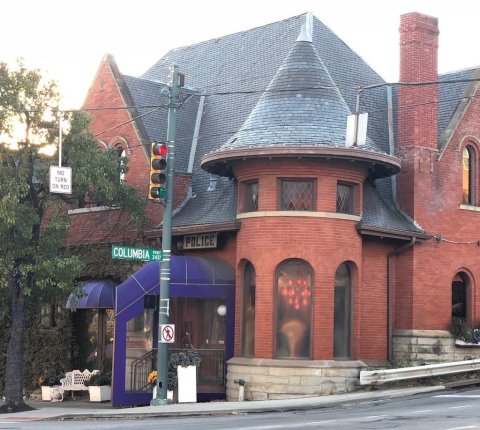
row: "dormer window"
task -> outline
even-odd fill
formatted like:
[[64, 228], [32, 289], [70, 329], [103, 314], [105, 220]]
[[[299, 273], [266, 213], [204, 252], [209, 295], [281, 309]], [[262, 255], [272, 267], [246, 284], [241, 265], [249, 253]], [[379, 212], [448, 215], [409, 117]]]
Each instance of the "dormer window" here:
[[468, 205], [476, 205], [476, 201], [475, 178], [475, 153], [472, 147], [466, 146], [463, 151], [462, 164], [462, 203]]

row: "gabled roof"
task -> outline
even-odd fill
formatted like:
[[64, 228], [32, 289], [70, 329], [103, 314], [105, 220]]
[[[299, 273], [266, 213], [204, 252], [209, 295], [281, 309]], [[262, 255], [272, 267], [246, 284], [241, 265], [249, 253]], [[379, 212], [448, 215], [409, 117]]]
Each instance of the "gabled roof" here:
[[[176, 63], [185, 75], [186, 86], [206, 89], [205, 105], [202, 116], [193, 168], [192, 197], [173, 217], [173, 227], [192, 226], [214, 230], [219, 223], [232, 223], [236, 218], [236, 187], [234, 181], [211, 175], [200, 168], [200, 160], [204, 155], [215, 151], [231, 139], [241, 128], [292, 49], [306, 18], [305, 14], [285, 20], [170, 51], [142, 75], [142, 79], [126, 78], [136, 104], [148, 104], [150, 95], [148, 81], [153, 81], [152, 88], [158, 88], [154, 84], [166, 80], [169, 66]], [[384, 83], [383, 79], [327, 27], [314, 16], [312, 42], [330, 84], [336, 85], [335, 96], [342, 114], [355, 109], [357, 87]], [[360, 111], [369, 113], [368, 142], [374, 142], [379, 154], [389, 154], [386, 89], [381, 86], [364, 92], [361, 98]], [[147, 115], [139, 119], [152, 136], [164, 133], [166, 121], [166, 112], [160, 111], [164, 118], [148, 123]], [[183, 158], [189, 152], [191, 141], [177, 138], [178, 157], [176, 161], [177, 171], [188, 163]], [[378, 189], [388, 200], [391, 196], [388, 180], [381, 180]], [[195, 96], [186, 100], [182, 109], [189, 109], [189, 104], [198, 102]], [[392, 213], [392, 217], [403, 216], [399, 213]], [[266, 101], [270, 104], [274, 101], [269, 96]], [[325, 131], [325, 142], [329, 132]]]
[[[166, 142], [167, 134], [167, 122], [166, 107], [168, 100], [160, 91], [166, 85], [161, 82], [148, 80], [124, 75], [123, 78], [133, 101], [136, 107], [137, 121], [141, 122], [147, 135], [146, 137], [148, 142]], [[199, 103], [199, 97], [191, 97], [196, 92], [192, 90], [185, 90], [185, 97], [190, 97], [189, 102], [184, 105], [177, 113], [177, 124], [176, 141], [180, 143], [175, 147], [176, 151], [176, 165], [175, 167], [177, 171], [186, 171], [190, 154], [190, 148], [193, 137], [195, 121], [198, 113]]]
[[[441, 155], [449, 142], [454, 132], [471, 101], [472, 96], [475, 94], [479, 86], [480, 68], [472, 68], [450, 73], [439, 76], [440, 85], [439, 86], [438, 124], [439, 136], [439, 149]], [[470, 82], [467, 80], [475, 80]]]

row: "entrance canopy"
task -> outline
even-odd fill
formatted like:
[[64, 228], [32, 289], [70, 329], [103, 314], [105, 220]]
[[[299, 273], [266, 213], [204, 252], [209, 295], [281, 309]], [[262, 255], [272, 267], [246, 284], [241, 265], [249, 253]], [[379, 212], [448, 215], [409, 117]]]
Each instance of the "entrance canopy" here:
[[72, 292], [69, 297], [66, 304], [66, 308], [89, 309], [114, 309], [114, 291], [115, 285], [113, 281], [109, 280], [88, 280], [83, 283], [83, 290], [80, 292]]
[[[144, 299], [146, 295], [158, 296], [160, 292], [159, 280], [161, 263], [155, 262], [149, 262], [122, 283], [116, 287], [115, 304], [115, 326], [112, 403], [115, 406], [149, 405], [153, 393], [132, 388], [132, 378], [136, 377], [133, 360], [142, 360], [145, 342], [144, 328], [140, 329], [141, 337], [136, 337], [130, 333], [127, 337], [127, 327], [135, 317], [144, 313]], [[234, 346], [235, 298], [235, 271], [229, 263], [218, 258], [212, 257], [172, 256], [170, 266], [171, 272], [169, 297], [173, 299], [178, 298], [193, 298], [199, 300], [219, 300], [226, 308], [221, 314], [224, 319], [225, 327], [225, 342], [221, 345], [224, 358], [222, 366], [233, 356]], [[158, 327], [154, 327], [152, 345], [158, 345], [157, 333]], [[207, 392], [204, 400], [210, 400], [217, 393]], [[202, 400], [202, 393], [198, 393], [198, 400]], [[133, 353], [127, 357], [127, 349]], [[225, 388], [221, 387], [223, 397]], [[207, 316], [203, 314], [196, 319]]]
[[[171, 256], [171, 276], [170, 286], [172, 295], [177, 297], [197, 295], [195, 291], [199, 292], [204, 287], [234, 286], [235, 282], [235, 274], [233, 269], [226, 261], [211, 257]], [[116, 304], [115, 308], [117, 316], [125, 312], [130, 317], [138, 312], [137, 303], [143, 308], [144, 295], [159, 295], [159, 280], [160, 264], [156, 262], [150, 262], [117, 287]]]

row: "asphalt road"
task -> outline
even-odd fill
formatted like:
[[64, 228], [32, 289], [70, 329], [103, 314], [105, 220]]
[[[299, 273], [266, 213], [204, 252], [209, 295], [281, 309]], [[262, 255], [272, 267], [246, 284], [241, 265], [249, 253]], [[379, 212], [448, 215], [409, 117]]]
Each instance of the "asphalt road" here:
[[140, 420], [115, 420], [20, 422], [0, 422], [0, 430], [34, 429], [39, 430], [48, 430], [65, 429], [74, 430], [133, 429], [137, 430], [158, 429], [191, 430], [223, 430], [227, 429], [244, 430], [350, 429], [361, 430], [366, 429], [411, 429], [434, 430], [455, 430], [480, 429], [480, 389], [465, 390], [426, 394], [405, 398], [393, 399], [386, 401], [372, 401], [298, 412], [254, 413], [241, 415], [161, 418]]

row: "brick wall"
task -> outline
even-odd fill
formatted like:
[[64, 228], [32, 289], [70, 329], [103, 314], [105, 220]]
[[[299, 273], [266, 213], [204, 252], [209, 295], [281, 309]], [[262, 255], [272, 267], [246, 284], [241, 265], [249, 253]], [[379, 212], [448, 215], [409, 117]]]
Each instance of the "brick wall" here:
[[[126, 149], [126, 155], [129, 159], [128, 165], [129, 169], [125, 176], [126, 183], [137, 190], [140, 195], [145, 196], [146, 202], [146, 210], [150, 223], [144, 228], [149, 229], [160, 224], [163, 217], [163, 205], [153, 203], [147, 199], [149, 179], [149, 156], [143, 149], [139, 133], [131, 119], [129, 111], [124, 109], [116, 109], [100, 110], [103, 108], [122, 107], [126, 105], [120, 90], [121, 82], [114, 60], [110, 56], [106, 56], [101, 63], [84, 102], [84, 109], [95, 108], [90, 114], [92, 121], [91, 130], [101, 142], [100, 146], [113, 147], [120, 146]], [[79, 243], [110, 242], [142, 238], [142, 233], [135, 230], [126, 214], [121, 214], [117, 211], [84, 212], [78, 211], [71, 217], [72, 226], [69, 232], [69, 241], [73, 244]], [[191, 185], [191, 174], [180, 173], [175, 175], [174, 184], [175, 189], [174, 200], [174, 208], [182, 204], [185, 200]]]
[[[479, 148], [480, 116], [480, 104], [476, 97], [472, 99], [465, 114], [461, 118], [447, 146], [440, 153], [437, 127], [438, 97], [436, 85], [424, 85], [417, 87], [399, 87], [398, 128], [399, 132], [398, 155], [402, 161], [398, 190], [399, 202], [421, 227], [438, 239], [434, 238], [418, 245], [398, 257], [396, 267], [395, 298], [396, 302], [395, 325], [396, 329], [448, 330], [451, 320], [451, 283], [457, 272], [466, 273], [468, 281], [468, 320], [473, 324], [480, 324], [478, 293], [476, 291], [476, 281], [480, 274], [478, 263], [480, 252], [479, 240], [480, 214], [477, 207], [462, 207], [462, 153], [465, 143], [470, 142], [474, 148]], [[400, 30], [401, 82], [420, 82], [435, 81], [437, 77], [438, 24], [435, 18], [415, 13], [402, 16]]]
[[[235, 173], [238, 181], [259, 180], [259, 217], [243, 218], [237, 241], [237, 291], [236, 356], [240, 351], [241, 301], [242, 267], [245, 260], [252, 262], [256, 272], [256, 313], [255, 358], [273, 358], [275, 353], [275, 272], [278, 265], [286, 259], [297, 258], [305, 260], [312, 266], [314, 273], [313, 300], [312, 359], [331, 359], [333, 355], [333, 321], [334, 279], [336, 270], [342, 262], [349, 261], [353, 270], [355, 301], [359, 297], [365, 297], [365, 307], [372, 298], [384, 309], [378, 309], [378, 319], [382, 318], [385, 312], [381, 297], [385, 289], [385, 282], [368, 282], [369, 292], [364, 294], [362, 267], [362, 240], [355, 228], [357, 220], [335, 218], [337, 179], [358, 184], [357, 190], [359, 197], [356, 201], [361, 202], [362, 185], [367, 171], [360, 165], [335, 161], [307, 160], [282, 160], [268, 161], [249, 161], [237, 167]], [[323, 217], [307, 216], [264, 216], [262, 212], [277, 211], [278, 191], [278, 178], [314, 178], [317, 183], [316, 191], [317, 211], [327, 213]], [[353, 353], [354, 358], [364, 353], [383, 359], [384, 346], [371, 344], [363, 352], [364, 345], [356, 340]], [[362, 326], [361, 311], [355, 307], [353, 327]], [[373, 329], [381, 323], [374, 316]], [[357, 209], [361, 211], [360, 203]], [[373, 272], [376, 266], [371, 266]]]

